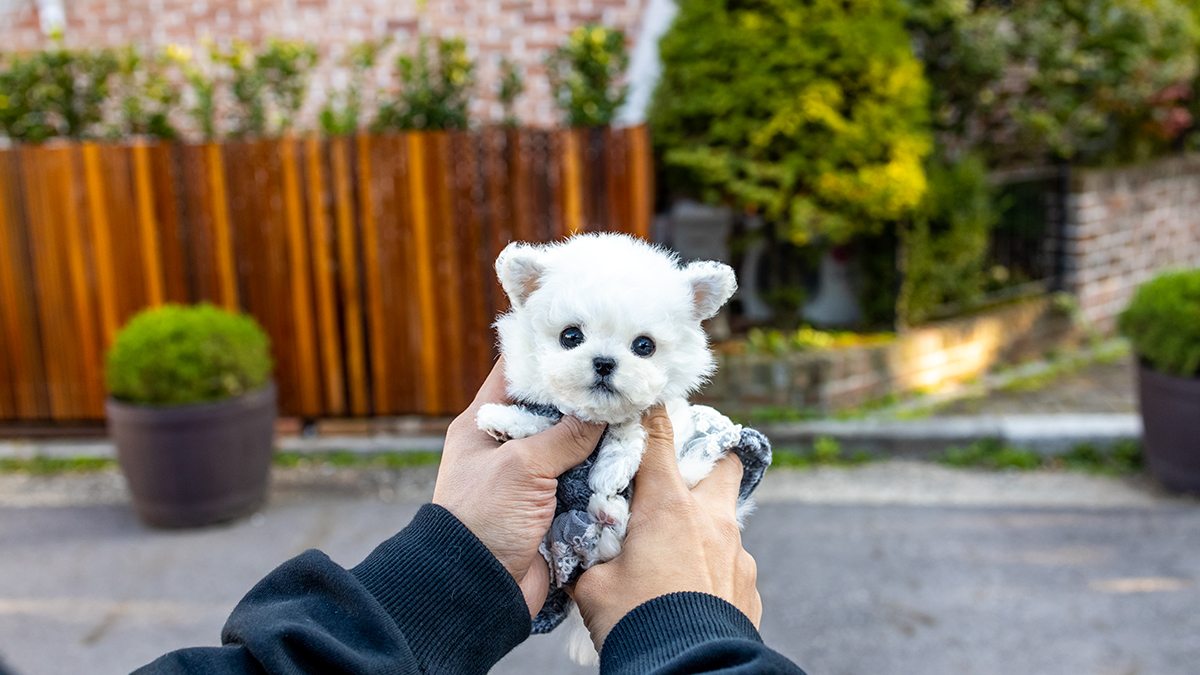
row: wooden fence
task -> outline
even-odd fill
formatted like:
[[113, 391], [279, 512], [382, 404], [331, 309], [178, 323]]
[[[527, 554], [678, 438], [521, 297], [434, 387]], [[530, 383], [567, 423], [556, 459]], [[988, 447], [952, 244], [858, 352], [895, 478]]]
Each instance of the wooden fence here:
[[464, 408], [488, 371], [495, 349], [491, 321], [506, 306], [490, 265], [506, 242], [549, 240], [580, 231], [613, 230], [647, 236], [652, 208], [652, 169], [646, 128], [559, 131], [492, 129], [468, 133], [428, 133], [325, 139], [291, 139], [199, 145], [70, 143], [0, 150], [0, 420], [79, 420], [103, 418], [103, 356], [118, 329], [138, 310], [166, 302], [209, 302], [255, 315], [272, 339], [283, 414], [306, 417], [454, 413]]

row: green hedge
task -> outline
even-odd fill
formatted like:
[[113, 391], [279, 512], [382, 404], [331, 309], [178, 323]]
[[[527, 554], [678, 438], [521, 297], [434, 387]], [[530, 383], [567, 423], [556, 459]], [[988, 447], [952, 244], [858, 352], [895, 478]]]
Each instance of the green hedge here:
[[272, 368], [268, 337], [253, 319], [245, 315], [235, 315], [210, 305], [186, 306], [169, 304], [159, 308], [146, 310], [134, 317], [119, 333], [107, 358], [106, 376], [109, 393], [118, 400], [147, 405], [175, 405], [217, 400], [244, 394], [263, 386], [268, 382]]
[[1130, 339], [1135, 353], [1161, 373], [1183, 377], [1194, 377], [1200, 374], [1200, 268], [1163, 274], [1139, 287], [1127, 309], [1119, 316], [1119, 330]]

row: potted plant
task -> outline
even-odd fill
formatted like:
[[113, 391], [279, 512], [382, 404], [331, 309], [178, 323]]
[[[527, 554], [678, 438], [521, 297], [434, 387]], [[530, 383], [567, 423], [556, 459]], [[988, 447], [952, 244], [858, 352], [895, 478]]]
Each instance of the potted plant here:
[[1129, 306], [1119, 317], [1119, 328], [1130, 340], [1139, 362], [1138, 373], [1139, 395], [1144, 427], [1144, 448], [1149, 469], [1164, 485], [1177, 490], [1200, 493], [1200, 345], [1200, 269], [1163, 274], [1139, 287]]
[[226, 312], [211, 305], [185, 306], [171, 304], [139, 313], [119, 332], [107, 357], [106, 377], [109, 396], [106, 406], [109, 431], [117, 447], [119, 463], [127, 479], [138, 517], [149, 525], [161, 527], [194, 527], [234, 519], [254, 512], [264, 500], [272, 454], [277, 391], [270, 377], [272, 366], [268, 337], [251, 317]]

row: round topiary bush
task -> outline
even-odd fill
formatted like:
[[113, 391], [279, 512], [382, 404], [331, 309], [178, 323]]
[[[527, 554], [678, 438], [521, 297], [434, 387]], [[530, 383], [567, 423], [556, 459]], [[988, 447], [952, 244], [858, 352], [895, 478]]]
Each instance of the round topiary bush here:
[[1139, 287], [1129, 306], [1119, 317], [1119, 330], [1130, 339], [1135, 353], [1158, 372], [1179, 377], [1196, 377], [1200, 372], [1200, 268], [1163, 274]]
[[262, 387], [268, 382], [273, 365], [268, 336], [251, 317], [227, 312], [211, 305], [186, 306], [169, 304], [139, 313], [119, 333], [107, 358], [106, 373], [108, 391], [113, 398], [124, 402], [149, 405], [176, 405], [218, 400], [242, 395]]

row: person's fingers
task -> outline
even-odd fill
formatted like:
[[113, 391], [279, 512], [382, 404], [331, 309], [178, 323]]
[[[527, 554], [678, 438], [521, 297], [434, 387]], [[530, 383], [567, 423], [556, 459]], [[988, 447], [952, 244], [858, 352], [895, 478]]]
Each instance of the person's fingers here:
[[605, 428], [603, 424], [587, 423], [572, 415], [565, 416], [554, 426], [528, 438], [510, 442], [522, 452], [528, 453], [529, 459], [539, 474], [546, 477], [556, 477], [585, 460], [596, 447]]
[[[660, 404], [652, 407], [643, 415], [642, 424], [646, 434], [646, 449], [634, 479], [633, 502], [648, 500], [669, 495], [687, 494], [687, 489], [679, 470], [674, 446], [672, 425], [664, 407]], [[631, 511], [636, 511], [638, 507], [631, 505]]]
[[692, 490], [692, 494], [700, 505], [710, 513], [735, 518], [737, 501], [743, 470], [740, 458], [735, 454], [729, 453], [715, 464], [710, 474], [701, 480]]
[[[447, 430], [447, 438], [456, 441], [461, 441], [467, 447], [495, 447], [501, 445], [478, 427], [477, 416], [480, 406], [489, 403], [506, 404], [506, 380], [504, 374], [504, 360], [501, 356], [497, 361], [469, 407], [455, 418]], [[450, 449], [458, 444], [448, 441], [445, 448]]]

